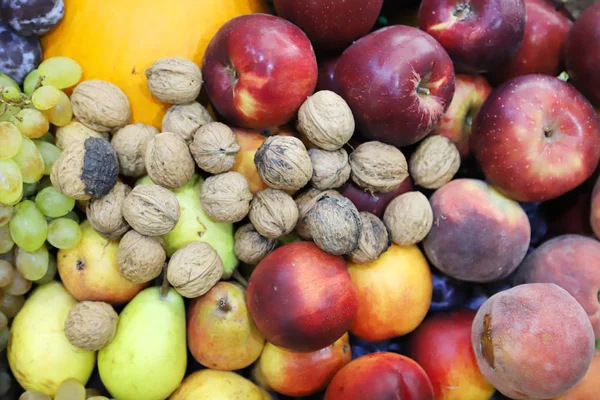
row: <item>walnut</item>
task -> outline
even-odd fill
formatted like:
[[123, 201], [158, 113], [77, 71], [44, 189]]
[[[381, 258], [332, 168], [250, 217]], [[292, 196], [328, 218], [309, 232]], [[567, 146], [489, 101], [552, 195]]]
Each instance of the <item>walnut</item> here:
[[199, 103], [194, 101], [189, 103], [172, 105], [167, 111], [162, 121], [162, 131], [175, 133], [179, 135], [188, 143], [190, 143], [194, 134], [200, 127], [213, 121], [213, 118], [207, 109]]
[[146, 174], [146, 170], [144, 162], [144, 154], [147, 143], [153, 137], [160, 132], [153, 126], [141, 123], [134, 123], [117, 130], [112, 139], [111, 143], [117, 154], [119, 161], [121, 175], [138, 178]]
[[310, 240], [312, 239], [307, 222], [307, 216], [311, 209], [322, 196], [342, 196], [337, 190], [331, 190], [321, 191], [315, 188], [311, 188], [299, 195], [295, 200], [299, 213], [299, 218], [295, 228], [296, 233], [305, 240]]
[[77, 120], [73, 120], [63, 127], [57, 127], [55, 135], [55, 144], [59, 149], [64, 150], [74, 143], [80, 141], [85, 141], [86, 138], [93, 137], [103, 139], [105, 138], [101, 133], [89, 128]]
[[292, 136], [282, 136], [276, 135], [268, 138], [257, 150], [255, 154], [254, 161], [260, 176], [265, 183], [272, 188], [289, 191], [297, 190], [305, 186], [312, 177], [313, 171], [311, 160], [305, 147], [301, 140]]
[[109, 82], [102, 80], [87, 80], [78, 84], [74, 89], [70, 99], [73, 111], [78, 120], [89, 128], [97, 131], [106, 132], [125, 126], [130, 122], [131, 114], [129, 100], [123, 91], [115, 85]]
[[169, 189], [176, 189], [186, 184], [193, 176], [195, 172], [195, 165], [187, 144], [180, 136], [174, 133], [165, 132], [154, 136], [147, 142], [144, 156], [145, 168], [151, 180], [155, 183]]
[[284, 191], [269, 188], [264, 190], [257, 192], [250, 204], [249, 219], [257, 231], [263, 236], [273, 239], [280, 237], [292, 232], [298, 220], [298, 209], [292, 197]]
[[391, 238], [394, 243], [405, 246], [417, 244], [423, 240], [431, 230], [433, 222], [433, 212], [428, 199], [425, 195], [417, 191], [413, 191], [401, 195], [392, 200], [385, 210], [383, 220], [390, 233]]
[[414, 180], [415, 184], [428, 189], [437, 189], [450, 181], [459, 170], [461, 162], [460, 154], [455, 144], [446, 137], [438, 135], [434, 135], [426, 138], [421, 142], [410, 158], [409, 167], [410, 173]]
[[190, 148], [191, 153], [198, 167], [207, 172], [214, 174], [226, 172], [230, 170], [235, 163], [236, 157], [240, 150], [240, 146], [237, 141], [230, 127], [220, 122], [211, 122], [200, 127], [195, 133]]
[[130, 230], [120, 240], [117, 252], [117, 266], [124, 277], [135, 283], [144, 283], [152, 280], [159, 276], [166, 260], [166, 254], [163, 245], [162, 239], [155, 237], [150, 237], [142, 235], [134, 230]]
[[315, 205], [311, 209], [307, 216], [307, 222], [312, 239], [317, 246], [326, 252], [335, 255], [343, 255], [351, 253], [358, 247], [362, 223], [359, 213], [354, 204], [348, 199], [342, 196], [328, 196], [327, 195], [319, 198]]
[[250, 222], [238, 228], [233, 239], [235, 240], [234, 251], [237, 258], [241, 261], [247, 264], [254, 265], [258, 264], [259, 262], [276, 248], [279, 240], [267, 238], [261, 235], [258, 232]]
[[347, 256], [348, 261], [357, 264], [371, 263], [377, 260], [389, 247], [391, 243], [387, 229], [383, 222], [376, 215], [366, 212], [360, 212], [360, 216], [362, 224], [358, 247]]
[[375, 192], [383, 193], [390, 192], [399, 187], [408, 176], [408, 169], [406, 159], [402, 152], [394, 146], [375, 141], [360, 144], [352, 153], [349, 158], [350, 165], [352, 169], [351, 177], [356, 184], [372, 193]]
[[172, 104], [181, 104], [193, 101], [198, 97], [203, 83], [201, 70], [193, 61], [181, 58], [174, 58], [163, 58], [158, 60], [148, 68], [145, 72], [148, 87], [153, 96], [163, 103]]
[[100, 234], [112, 240], [118, 240], [131, 228], [123, 217], [122, 208], [125, 198], [133, 190], [129, 186], [118, 181], [107, 195], [99, 199], [91, 200], [86, 207], [86, 213], [87, 219], [93, 228]]
[[172, 256], [169, 262], [167, 270], [167, 278], [170, 284], [183, 296], [189, 298], [195, 298], [201, 296], [207, 292], [222, 278], [224, 269], [222, 261], [218, 254], [211, 245], [204, 242], [196, 241], [188, 244], [176, 251]]
[[64, 324], [64, 332], [66, 337], [73, 346], [89, 351], [96, 351], [101, 349], [111, 343], [116, 333], [116, 329], [119, 317], [111, 305], [104, 302], [94, 301], [83, 301], [71, 307]]
[[200, 192], [200, 200], [203, 208], [206, 213], [213, 221], [230, 223], [239, 222], [247, 216], [250, 206], [250, 202], [253, 197], [250, 191], [248, 180], [241, 174], [237, 172], [231, 171], [221, 174], [215, 175], [208, 177], [202, 185]]
[[351, 169], [349, 163], [348, 155], [345, 149], [341, 149], [334, 151], [328, 151], [315, 148], [311, 148], [308, 152], [312, 162], [313, 174], [310, 183], [316, 188], [320, 190], [333, 189], [341, 187], [350, 177]]
[[343, 98], [332, 91], [326, 90], [321, 90], [312, 95], [307, 98], [298, 111], [298, 130], [307, 137], [307, 139], [322, 149], [331, 151], [339, 149], [350, 140], [354, 132], [355, 126], [355, 121], [351, 109]]
[[86, 200], [102, 198], [108, 194], [118, 180], [119, 167], [116, 153], [108, 141], [93, 136], [83, 141], [78, 141], [63, 151], [52, 166], [50, 178], [53, 185], [63, 194], [76, 200]]
[[180, 208], [178, 200], [172, 192], [156, 184], [140, 184], [134, 188], [125, 199], [122, 210], [123, 215], [128, 224], [139, 233], [146, 236], [161, 236], [169, 232], [174, 228], [178, 221], [180, 216]]

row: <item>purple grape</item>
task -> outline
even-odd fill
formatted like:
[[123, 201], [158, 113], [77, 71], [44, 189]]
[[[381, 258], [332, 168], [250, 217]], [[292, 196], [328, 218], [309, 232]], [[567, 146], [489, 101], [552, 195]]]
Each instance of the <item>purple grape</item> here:
[[18, 84], [22, 84], [25, 77], [29, 72], [37, 68], [41, 61], [42, 53], [41, 45], [38, 37], [33, 36], [25, 38], [13, 32], [7, 25], [0, 23], [0, 72], [5, 73], [15, 80]]
[[35, 35], [40, 36], [49, 31], [63, 19], [65, 10], [63, 0], [2, 0], [1, 13], [3, 20], [16, 32], [22, 36], [28, 36]]
[[436, 270], [432, 270], [433, 294], [429, 312], [442, 312], [451, 310], [465, 303], [467, 299], [467, 295], [466, 291], [467, 287], [466, 283], [457, 280], [449, 277]]
[[545, 236], [548, 231], [548, 224], [546, 219], [541, 210], [540, 205], [543, 203], [520, 203], [523, 209], [527, 215], [530, 223], [531, 229], [531, 238], [530, 242], [531, 246], [536, 247], [541, 243]]

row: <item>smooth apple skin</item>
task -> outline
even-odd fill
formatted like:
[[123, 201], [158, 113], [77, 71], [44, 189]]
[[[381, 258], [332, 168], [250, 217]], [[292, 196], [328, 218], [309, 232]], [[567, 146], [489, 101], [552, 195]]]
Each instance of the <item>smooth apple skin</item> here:
[[591, 104], [571, 85], [552, 76], [533, 74], [515, 78], [503, 84], [490, 95], [482, 107], [476, 119], [471, 140], [471, 147], [476, 159], [487, 179], [499, 190], [512, 199], [524, 202], [534, 202], [551, 200], [579, 186], [593, 174], [600, 159], [600, 120]]
[[442, 44], [454, 61], [457, 71], [471, 73], [481, 73], [491, 71], [508, 61], [516, 54], [524, 37], [526, 22], [526, 12], [523, 0], [423, 0], [419, 10], [419, 27], [431, 35]]
[[524, 0], [527, 16], [525, 32], [523, 41], [516, 55], [508, 62], [492, 73], [489, 79], [497, 85], [515, 77], [530, 74], [543, 74], [556, 76], [561, 72], [563, 55], [563, 48], [568, 34], [573, 24], [558, 8], [552, 0]]
[[384, 193], [374, 192], [376, 193], [371, 193], [357, 185], [357, 184], [350, 180], [343, 185], [338, 191], [344, 196], [348, 198], [357, 208], [359, 212], [368, 212], [373, 214], [380, 218], [382, 218], [388, 204], [399, 195], [412, 191], [414, 186], [409, 176], [393, 191]]
[[203, 58], [202, 72], [208, 97], [215, 108], [228, 122], [239, 127], [260, 129], [272, 126], [282, 125], [290, 121], [306, 98], [315, 90], [317, 79], [317, 63], [315, 54], [309, 39], [302, 30], [285, 19], [275, 16], [263, 14], [250, 14], [234, 18], [225, 23], [210, 41]]
[[317, 85], [315, 91], [328, 90], [332, 91], [336, 93], [338, 92], [335, 80], [335, 70], [339, 56], [329, 56], [318, 61], [318, 76]]
[[355, 40], [367, 34], [373, 28], [382, 8], [383, 0], [305, 0], [301, 1], [295, 0], [274, 0], [274, 4], [277, 14], [298, 26], [308, 35], [315, 48], [329, 51], [342, 50]]
[[600, 64], [600, 3], [596, 2], [585, 10], [578, 18], [575, 22], [567, 38], [565, 45], [565, 59], [568, 72], [573, 84], [596, 104], [600, 105], [600, 74], [597, 72]]
[[352, 110], [359, 133], [365, 140], [374, 140], [401, 147], [413, 144], [425, 137], [441, 119], [450, 104], [455, 89], [454, 76], [454, 67], [450, 58], [441, 45], [430, 35], [416, 28], [402, 25], [396, 25], [382, 28], [356, 41], [342, 53], [336, 65], [335, 76], [340, 96], [344, 98]]

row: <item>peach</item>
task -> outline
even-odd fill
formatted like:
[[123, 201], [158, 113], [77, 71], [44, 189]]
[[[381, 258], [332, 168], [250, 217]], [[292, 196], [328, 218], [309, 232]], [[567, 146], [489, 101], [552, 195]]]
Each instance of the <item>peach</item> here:
[[480, 283], [496, 281], [505, 278], [515, 270], [526, 255], [529, 245], [531, 233], [530, 223], [525, 212], [517, 202], [506, 197], [484, 181], [473, 179], [456, 179], [436, 190], [430, 198], [434, 219], [432, 229], [423, 242], [425, 252], [430, 262], [441, 271], [456, 279]]
[[595, 342], [593, 328], [583, 307], [564, 289], [552, 283], [530, 283], [519, 285], [494, 295], [487, 300], [478, 311], [473, 322], [471, 334], [472, 344], [480, 370], [489, 382], [503, 394], [515, 400], [538, 399], [546, 399], [563, 395], [583, 379], [591, 363], [595, 350]]
[[600, 178], [598, 178], [593, 187], [591, 198], [590, 213], [590, 221], [592, 229], [595, 235], [600, 238]]
[[600, 391], [600, 350], [596, 350], [590, 366], [584, 378], [574, 387], [565, 394], [564, 395], [554, 399], [555, 400], [589, 400], [597, 398]]
[[569, 234], [556, 237], [545, 242], [530, 254], [526, 258], [518, 269], [515, 279], [515, 283], [553, 283], [568, 291], [582, 306], [589, 316], [596, 337], [600, 337], [600, 242], [592, 238], [573, 234]]
[[425, 257], [417, 246], [400, 246], [394, 244], [374, 262], [366, 264], [348, 264], [348, 270], [358, 294], [358, 310], [350, 326], [350, 333], [364, 340], [375, 342], [389, 339], [406, 334], [414, 330], [423, 320], [427, 313], [431, 302], [433, 289], [431, 272]]

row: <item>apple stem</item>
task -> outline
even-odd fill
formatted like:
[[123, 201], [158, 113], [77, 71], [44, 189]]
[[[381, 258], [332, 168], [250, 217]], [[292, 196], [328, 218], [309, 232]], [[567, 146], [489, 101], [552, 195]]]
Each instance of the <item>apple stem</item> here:
[[419, 94], [426, 95], [430, 95], [431, 93], [429, 89], [425, 87], [419, 86], [418, 88], [417, 86], [417, 91]]
[[247, 281], [240, 273], [237, 269], [235, 269], [232, 275], [233, 278], [244, 287], [246, 288], [248, 287], [248, 283]]
[[570, 77], [566, 71], [562, 71], [557, 77], [559, 79], [565, 82], [567, 82]]
[[163, 266], [163, 278], [161, 287], [160, 292], [160, 299], [165, 300], [168, 294], [169, 288], [170, 290], [170, 285], [167, 278], [167, 268], [168, 264], [165, 262]]

